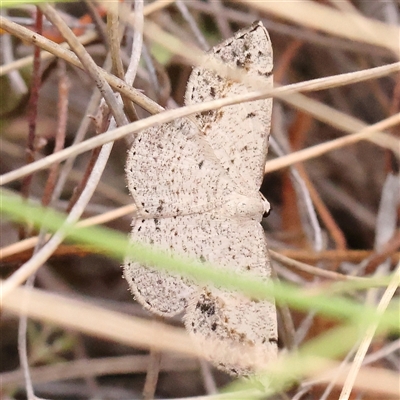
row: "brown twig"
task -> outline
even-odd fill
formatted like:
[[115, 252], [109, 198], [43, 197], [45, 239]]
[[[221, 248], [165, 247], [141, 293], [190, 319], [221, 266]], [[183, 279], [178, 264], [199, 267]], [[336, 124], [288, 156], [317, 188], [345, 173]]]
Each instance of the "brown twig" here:
[[[28, 127], [28, 136], [26, 154], [26, 164], [29, 164], [35, 161], [35, 147], [38, 101], [41, 82], [40, 69], [41, 64], [40, 55], [40, 49], [38, 46], [34, 46], [34, 57], [32, 75], [32, 80], [29, 100]], [[26, 198], [29, 197], [29, 193], [33, 175], [28, 175], [22, 180], [21, 191], [22, 196]], [[43, 16], [40, 10], [37, 8], [35, 27], [35, 31], [40, 34], [41, 34], [43, 27]], [[19, 235], [21, 239], [25, 238], [27, 233], [21, 226]]]
[[[68, 105], [69, 103], [68, 98], [70, 86], [70, 83], [66, 73], [66, 65], [64, 61], [60, 59], [58, 66], [59, 87], [58, 108], [58, 121], [55, 139], [54, 153], [58, 152], [64, 147], [68, 115]], [[55, 186], [59, 168], [59, 163], [56, 163], [51, 166], [42, 197], [42, 205], [46, 206], [50, 204]]]
[[107, 104], [118, 126], [127, 125], [127, 120], [113, 93], [111, 88], [104, 78], [100, 73], [98, 68], [94, 61], [67, 25], [58, 14], [56, 10], [48, 4], [39, 6], [48, 19], [54, 24], [69, 44], [85, 68], [86, 72], [91, 76]]

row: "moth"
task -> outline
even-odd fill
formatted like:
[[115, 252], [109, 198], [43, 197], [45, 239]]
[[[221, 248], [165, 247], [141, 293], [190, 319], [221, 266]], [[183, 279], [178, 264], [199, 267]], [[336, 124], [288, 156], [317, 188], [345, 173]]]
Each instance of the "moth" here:
[[[183, 118], [141, 131], [137, 134], [129, 151], [126, 166], [127, 184], [138, 210], [138, 218], [133, 221], [130, 237], [132, 241], [153, 245], [169, 254], [181, 254], [219, 267], [228, 272], [247, 273], [263, 281], [270, 280], [271, 271], [267, 245], [261, 222], [263, 214], [269, 210], [269, 204], [259, 192], [267, 155], [272, 106], [272, 98], [228, 106], [194, 115], [194, 120]], [[210, 285], [200, 286], [184, 278], [170, 275], [155, 268], [126, 259], [123, 268], [125, 277], [136, 300], [153, 313], [167, 317], [183, 313], [185, 326], [207, 359], [219, 368], [233, 375], [249, 375], [277, 357], [277, 333], [276, 310], [273, 301], [251, 299], [239, 293]], [[207, 68], [207, 60], [218, 60], [222, 68], [240, 68], [247, 76], [263, 80], [265, 87], [273, 87], [272, 71], [273, 67], [272, 48], [268, 33], [261, 22], [256, 22], [249, 28], [238, 32], [231, 38], [212, 48], [202, 65], [193, 69], [187, 85], [184, 104], [189, 105], [248, 92], [259, 88], [258, 84], [244, 83], [225, 78]]]

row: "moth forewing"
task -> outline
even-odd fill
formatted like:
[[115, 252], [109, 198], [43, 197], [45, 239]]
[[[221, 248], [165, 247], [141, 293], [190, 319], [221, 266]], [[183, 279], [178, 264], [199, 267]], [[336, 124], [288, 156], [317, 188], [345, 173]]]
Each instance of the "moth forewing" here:
[[[194, 115], [195, 124], [189, 119], [179, 119], [156, 128], [147, 129], [136, 136], [129, 152], [126, 170], [128, 185], [138, 209], [139, 219], [132, 223], [131, 240], [156, 245], [170, 255], [179, 254], [217, 266], [227, 272], [247, 273], [265, 281], [270, 279], [271, 274], [266, 239], [260, 223], [268, 203], [259, 193], [268, 147], [272, 105], [271, 98], [238, 104]], [[273, 301], [250, 299], [236, 292], [211, 285], [201, 287], [187, 280], [127, 259], [124, 266], [124, 274], [136, 298], [145, 307], [158, 315], [171, 316], [185, 311], [185, 325], [202, 350], [205, 357], [218, 367], [232, 374], [245, 375], [255, 372], [277, 356], [277, 331], [276, 312]], [[231, 69], [238, 68], [251, 83], [228, 79], [207, 68], [207, 62], [193, 70], [188, 83], [185, 99], [187, 105], [244, 93], [256, 88], [250, 79], [272, 88], [272, 48], [268, 34], [262, 23], [258, 22], [210, 50], [209, 56]]]

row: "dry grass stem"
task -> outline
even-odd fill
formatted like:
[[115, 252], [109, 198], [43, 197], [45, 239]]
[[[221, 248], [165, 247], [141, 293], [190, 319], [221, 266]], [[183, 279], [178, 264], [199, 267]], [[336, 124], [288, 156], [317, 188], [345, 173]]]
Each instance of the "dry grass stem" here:
[[[354, 360], [348, 373], [340, 395], [340, 400], [348, 400], [355, 385], [356, 380], [361, 368], [363, 361], [377, 329], [379, 320], [376, 323], [368, 327], [358, 349]], [[400, 284], [400, 261], [391, 281], [384, 293], [377, 307], [378, 313], [383, 313], [387, 308]], [[399, 392], [400, 392], [399, 387], [397, 387]]]
[[[135, 122], [87, 140], [86, 141], [47, 157], [29, 165], [0, 176], [0, 186], [20, 178], [47, 167], [53, 163], [61, 161], [94, 148], [147, 128], [153, 125], [168, 122], [174, 119], [187, 116], [191, 114], [219, 108], [229, 105], [252, 100], [271, 96], [282, 97], [286, 101], [292, 104], [294, 99], [299, 100], [292, 94], [288, 98], [286, 93], [297, 91], [296, 84], [274, 89], [254, 92], [244, 95], [240, 95], [184, 107], [178, 109], [166, 111], [143, 120]], [[332, 146], [330, 144], [322, 145], [315, 150], [304, 150], [304, 158], [292, 160], [287, 165], [287, 160], [281, 167], [277, 160], [268, 163], [273, 165], [273, 170], [285, 167], [300, 161], [323, 154], [323, 152], [354, 143], [361, 140], [373, 140], [369, 137], [375, 136], [379, 136], [380, 140], [378, 144], [389, 148], [398, 152], [398, 141], [395, 139], [381, 133], [379, 129], [384, 129], [392, 126], [398, 123], [399, 116], [392, 116], [373, 127], [369, 127], [349, 138], [344, 138], [335, 142]], [[267, 168], [265, 172], [273, 171]], [[285, 93], [284, 97], [281, 92]]]

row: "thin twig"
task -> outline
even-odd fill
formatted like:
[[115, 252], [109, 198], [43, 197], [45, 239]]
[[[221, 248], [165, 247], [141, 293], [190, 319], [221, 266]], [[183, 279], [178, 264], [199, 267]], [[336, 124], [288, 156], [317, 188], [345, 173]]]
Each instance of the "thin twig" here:
[[[292, 167], [290, 171], [291, 173], [292, 181], [297, 192], [301, 195], [307, 212], [308, 220], [312, 232], [311, 239], [314, 251], [321, 251], [323, 248], [322, 232], [315, 210], [313, 203], [311, 199], [310, 194], [302, 178], [296, 168], [297, 167]], [[272, 147], [276, 153], [282, 158], [284, 154], [277, 142], [272, 137], [270, 140]], [[307, 232], [310, 229], [306, 229]]]
[[[81, 142], [85, 135], [92, 121], [90, 117], [98, 108], [101, 96], [100, 91], [94, 91], [89, 101], [86, 109], [83, 114], [84, 116], [80, 125], [75, 135], [73, 141], [72, 146], [76, 144]], [[77, 157], [69, 157], [66, 161], [61, 170], [57, 184], [53, 193], [53, 200], [59, 197], [62, 191], [66, 181], [69, 176], [76, 158]], [[103, 67], [107, 68], [106, 66]]]
[[107, 36], [105, 23], [104, 22], [99, 14], [98, 10], [92, 1], [86, 0], [85, 1], [85, 3], [88, 10], [89, 15], [90, 15], [93, 22], [100, 38], [104, 45], [106, 49], [109, 49], [108, 37]]
[[[369, 347], [372, 341], [379, 324], [379, 320], [368, 327], [358, 350], [355, 356], [355, 359], [348, 374], [340, 395], [339, 400], [348, 400], [354, 385], [357, 376]], [[380, 301], [377, 308], [377, 312], [381, 314], [385, 311], [400, 284], [400, 263], [399, 261], [396, 272], [393, 275], [392, 279]]]
[[203, 359], [199, 359], [200, 366], [202, 378], [204, 383], [204, 387], [205, 389], [207, 394], [215, 394], [218, 392], [216, 383], [214, 377], [212, 373], [212, 369], [209, 363]]
[[99, 72], [98, 68], [94, 61], [83, 46], [79, 41], [71, 30], [58, 14], [56, 10], [48, 4], [39, 6], [48, 19], [55, 25], [69, 44], [76, 54], [87, 72], [91, 76], [106, 102], [110, 110], [116, 121], [118, 126], [126, 125], [128, 122], [113, 93], [111, 88], [104, 78]]
[[276, 252], [270, 249], [269, 251], [271, 258], [283, 264], [310, 274], [313, 275], [335, 280], [354, 281], [360, 281], [366, 279], [357, 277], [344, 275], [339, 273], [325, 270], [294, 260]]
[[[280, 93], [279, 89], [253, 92], [249, 95], [240, 95], [182, 107], [178, 109], [170, 110], [130, 124], [108, 132], [47, 157], [32, 164], [7, 173], [0, 176], [0, 186], [5, 184], [41, 169], [45, 168], [54, 162], [64, 160], [73, 155], [77, 155], [109, 142], [117, 140], [129, 134], [135, 133], [154, 125], [168, 122], [178, 118], [187, 116], [191, 114], [219, 108], [224, 106], [257, 99], [273, 94]], [[317, 157], [329, 151], [335, 150], [355, 143], [362, 140], [371, 140], [382, 146], [389, 146], [393, 150], [398, 147], [398, 141], [390, 136], [382, 133], [381, 131], [400, 123], [400, 114], [396, 114], [373, 125], [365, 127], [358, 132], [343, 138], [336, 139], [329, 142], [314, 146], [304, 150], [267, 162], [265, 169], [265, 173], [280, 169], [302, 161]], [[292, 99], [286, 96], [284, 101], [291, 102], [294, 96], [292, 93]], [[380, 139], [379, 143], [374, 137], [375, 136]], [[296, 99], [296, 104], [299, 99], [297, 94]], [[388, 143], [381, 141], [386, 139]], [[303, 99], [303, 103], [307, 102]]]
[[145, 384], [143, 390], [143, 400], [153, 400], [156, 390], [160, 369], [162, 353], [159, 351], [152, 349], [150, 349], [149, 359], [149, 363], [147, 367]]
[[[68, 50], [63, 46], [59, 45], [44, 37], [33, 33], [30, 30], [12, 22], [7, 19], [0, 16], [0, 25], [4, 30], [29, 43], [33, 43], [45, 50], [79, 68], [84, 69], [83, 65], [77, 56], [73, 52]], [[104, 77], [109, 84], [116, 90], [123, 94], [142, 107], [151, 113], [157, 113], [163, 110], [159, 105], [148, 98], [139, 91], [128, 85], [124, 81], [113, 75], [108, 74], [96, 65], [95, 67], [99, 75]]]
[[187, 6], [184, 2], [180, 0], [176, 0], [175, 4], [182, 16], [186, 21], [188, 24], [198, 43], [203, 51], [208, 51], [210, 47], [206, 41], [196, 22], [188, 10]]

